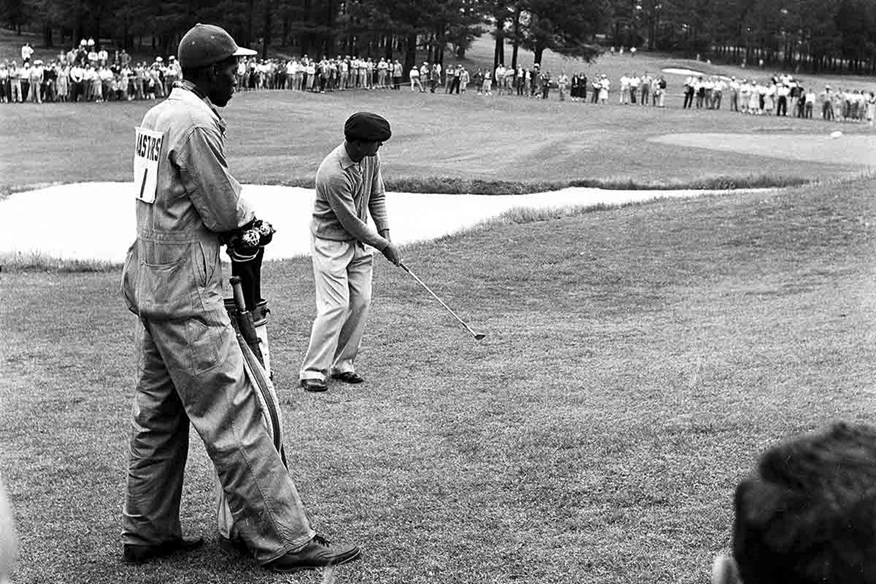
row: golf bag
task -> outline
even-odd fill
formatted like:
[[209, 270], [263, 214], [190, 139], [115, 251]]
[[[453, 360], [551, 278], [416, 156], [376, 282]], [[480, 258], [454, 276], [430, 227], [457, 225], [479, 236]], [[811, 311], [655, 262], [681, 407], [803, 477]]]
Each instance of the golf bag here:
[[[261, 298], [260, 273], [265, 244], [269, 242], [274, 230], [268, 223], [258, 223], [268, 227], [262, 231], [268, 235], [257, 238], [256, 251], [240, 245], [243, 239], [235, 234], [228, 241], [228, 252], [232, 262], [232, 275], [231, 280], [232, 296], [224, 301], [243, 356], [245, 374], [255, 388], [256, 397], [261, 407], [264, 424], [283, 463], [287, 464], [282, 438], [282, 427], [279, 402], [270, 371], [270, 356], [267, 338], [267, 301]], [[217, 477], [216, 481], [218, 506], [217, 513], [219, 534], [230, 540], [238, 539], [232, 514]]]

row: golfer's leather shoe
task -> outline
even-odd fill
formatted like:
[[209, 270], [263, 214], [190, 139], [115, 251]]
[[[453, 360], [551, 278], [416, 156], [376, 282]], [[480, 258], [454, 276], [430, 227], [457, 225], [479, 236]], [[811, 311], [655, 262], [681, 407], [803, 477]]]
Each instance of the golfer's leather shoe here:
[[317, 535], [300, 551], [288, 553], [267, 565], [268, 568], [276, 572], [292, 572], [342, 564], [358, 559], [361, 554], [358, 547], [351, 545], [331, 546], [327, 540]]
[[300, 382], [301, 387], [306, 391], [311, 392], [322, 392], [327, 391], [328, 387], [325, 381], [320, 379], [301, 379]]
[[154, 545], [125, 544], [123, 548], [123, 562], [131, 564], [137, 564], [147, 562], [151, 560], [169, 556], [178, 552], [185, 552], [193, 550], [203, 546], [204, 542], [203, 538], [199, 537], [194, 539], [177, 539]]
[[332, 378], [348, 384], [357, 384], [361, 383], [365, 381], [364, 377], [355, 372], [351, 371], [345, 372], [340, 372], [332, 374]]

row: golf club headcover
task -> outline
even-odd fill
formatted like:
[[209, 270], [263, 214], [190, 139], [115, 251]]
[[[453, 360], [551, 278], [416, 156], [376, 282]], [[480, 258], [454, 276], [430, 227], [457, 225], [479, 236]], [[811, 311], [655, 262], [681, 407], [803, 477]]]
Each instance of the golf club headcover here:
[[233, 261], [248, 261], [254, 259], [259, 250], [270, 243], [276, 230], [266, 221], [255, 219], [253, 221], [239, 229], [225, 234], [224, 240], [227, 246], [227, 252]]

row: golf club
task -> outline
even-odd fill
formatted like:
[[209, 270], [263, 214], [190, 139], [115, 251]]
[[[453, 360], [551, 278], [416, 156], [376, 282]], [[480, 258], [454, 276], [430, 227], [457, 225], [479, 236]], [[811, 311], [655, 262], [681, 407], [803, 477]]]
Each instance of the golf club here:
[[444, 302], [418, 277], [403, 263], [400, 261], [399, 266], [409, 274], [428, 292], [449, 312], [455, 317], [476, 340], [480, 340], [487, 336], [483, 333], [477, 333], [473, 330]]

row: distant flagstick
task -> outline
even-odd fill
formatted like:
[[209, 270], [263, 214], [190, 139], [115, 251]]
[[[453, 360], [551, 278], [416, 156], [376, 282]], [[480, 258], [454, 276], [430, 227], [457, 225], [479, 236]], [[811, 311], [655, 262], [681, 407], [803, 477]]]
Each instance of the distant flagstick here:
[[449, 312], [455, 317], [476, 340], [480, 340], [487, 336], [483, 333], [477, 333], [473, 330], [443, 301], [419, 278], [403, 263], [399, 262], [399, 266], [409, 274], [428, 292]]

